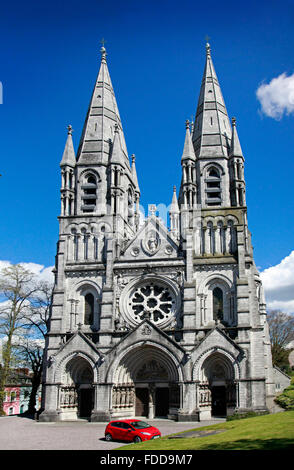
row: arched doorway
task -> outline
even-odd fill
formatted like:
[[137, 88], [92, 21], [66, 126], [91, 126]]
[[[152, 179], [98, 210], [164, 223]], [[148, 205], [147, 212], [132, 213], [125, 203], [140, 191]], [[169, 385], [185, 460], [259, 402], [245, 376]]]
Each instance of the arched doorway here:
[[77, 418], [90, 418], [94, 403], [94, 397], [93, 380], [94, 382], [93, 370], [89, 362], [85, 359], [81, 357], [75, 357], [68, 362], [65, 368], [65, 370], [62, 376], [62, 383], [60, 393], [60, 407], [65, 415], [64, 419]]
[[205, 408], [210, 408], [211, 412], [211, 416], [219, 417], [227, 416], [236, 405], [236, 391], [234, 369], [230, 360], [223, 354], [217, 352], [210, 355], [204, 362], [201, 370], [200, 391], [200, 407]]
[[177, 414], [180, 404], [179, 380], [177, 368], [173, 360], [164, 351], [152, 346], [144, 346], [134, 349], [121, 359], [114, 378], [115, 382], [112, 393], [112, 408], [116, 416], [140, 416], [148, 418], [173, 416]]

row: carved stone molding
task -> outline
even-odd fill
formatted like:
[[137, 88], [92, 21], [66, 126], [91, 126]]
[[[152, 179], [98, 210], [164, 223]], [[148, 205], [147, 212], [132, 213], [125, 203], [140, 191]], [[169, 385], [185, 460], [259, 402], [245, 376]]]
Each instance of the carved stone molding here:
[[201, 264], [200, 266], [195, 269], [195, 271], [196, 273], [206, 271], [213, 271], [217, 273], [218, 271], [222, 270], [229, 271], [233, 271], [237, 269], [239, 267], [235, 264]]

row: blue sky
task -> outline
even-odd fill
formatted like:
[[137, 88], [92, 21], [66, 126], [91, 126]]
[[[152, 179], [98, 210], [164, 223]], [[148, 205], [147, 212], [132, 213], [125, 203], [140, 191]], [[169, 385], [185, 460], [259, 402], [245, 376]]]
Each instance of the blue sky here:
[[60, 206], [60, 163], [66, 138], [66, 126], [70, 123], [74, 130], [74, 142], [76, 151], [100, 60], [100, 41], [103, 36], [107, 41], [108, 64], [120, 112], [129, 154], [135, 153], [142, 203], [146, 208], [149, 203], [170, 205], [174, 183], [179, 188], [181, 176], [180, 162], [185, 134], [185, 121], [195, 114], [205, 59], [205, 36], [209, 35], [213, 60], [230, 117], [236, 116], [239, 136], [244, 155], [249, 227], [252, 233], [256, 265], [262, 270], [280, 263], [293, 249], [294, 212], [293, 179], [294, 117], [292, 113], [273, 118], [262, 112], [256, 93], [258, 87], [283, 74], [290, 76], [294, 73], [294, 1], [198, 2], [187, 0], [175, 1], [69, 1], [53, 2], [15, 2], [1, 6], [0, 31], [1, 49], [0, 79], [3, 89], [3, 102], [0, 106], [0, 190], [1, 212], [0, 259], [12, 262], [32, 262], [51, 267], [55, 257]]

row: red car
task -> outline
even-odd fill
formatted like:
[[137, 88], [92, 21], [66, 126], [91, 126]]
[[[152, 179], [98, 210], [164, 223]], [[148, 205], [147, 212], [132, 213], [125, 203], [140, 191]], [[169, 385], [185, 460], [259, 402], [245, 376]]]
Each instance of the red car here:
[[105, 437], [106, 441], [119, 440], [139, 442], [162, 437], [160, 431], [156, 428], [143, 421], [135, 419], [126, 419], [124, 420], [120, 420], [112, 421], [106, 426], [105, 433]]

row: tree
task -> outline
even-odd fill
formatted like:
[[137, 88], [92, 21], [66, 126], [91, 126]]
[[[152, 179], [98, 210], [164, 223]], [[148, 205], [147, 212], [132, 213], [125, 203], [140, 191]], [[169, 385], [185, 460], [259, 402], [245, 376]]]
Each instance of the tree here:
[[43, 284], [37, 281], [36, 275], [19, 264], [16, 264], [2, 269], [0, 273], [0, 295], [2, 301], [0, 305], [0, 334], [4, 335], [5, 339], [2, 350], [2, 367], [0, 379], [0, 415], [4, 414], [3, 407], [5, 385], [8, 377], [11, 364], [13, 347], [13, 342], [18, 333], [24, 334], [24, 331], [29, 331], [33, 326], [45, 332], [46, 322], [44, 327], [41, 326], [41, 319], [37, 314], [37, 308], [40, 307], [40, 300], [42, 297], [42, 290]]
[[36, 410], [36, 400], [37, 392], [41, 383], [44, 354], [45, 338], [48, 330], [49, 324], [53, 285], [49, 283], [44, 282], [39, 284], [39, 290], [33, 298], [29, 308], [28, 325], [28, 338], [25, 339], [19, 347], [29, 367], [32, 371], [32, 386], [27, 414], [34, 414]]
[[273, 364], [281, 368], [287, 368], [289, 365], [288, 359], [289, 351], [286, 347], [294, 338], [294, 316], [287, 314], [277, 310], [273, 310], [268, 313], [268, 321], [272, 352]]
[[36, 411], [36, 399], [38, 390], [41, 383], [42, 372], [43, 364], [44, 342], [39, 340], [32, 339], [28, 337], [23, 337], [15, 348], [18, 359], [23, 365], [28, 367], [32, 372], [31, 379], [32, 385], [30, 395], [28, 408], [26, 413], [30, 415], [34, 415]]

